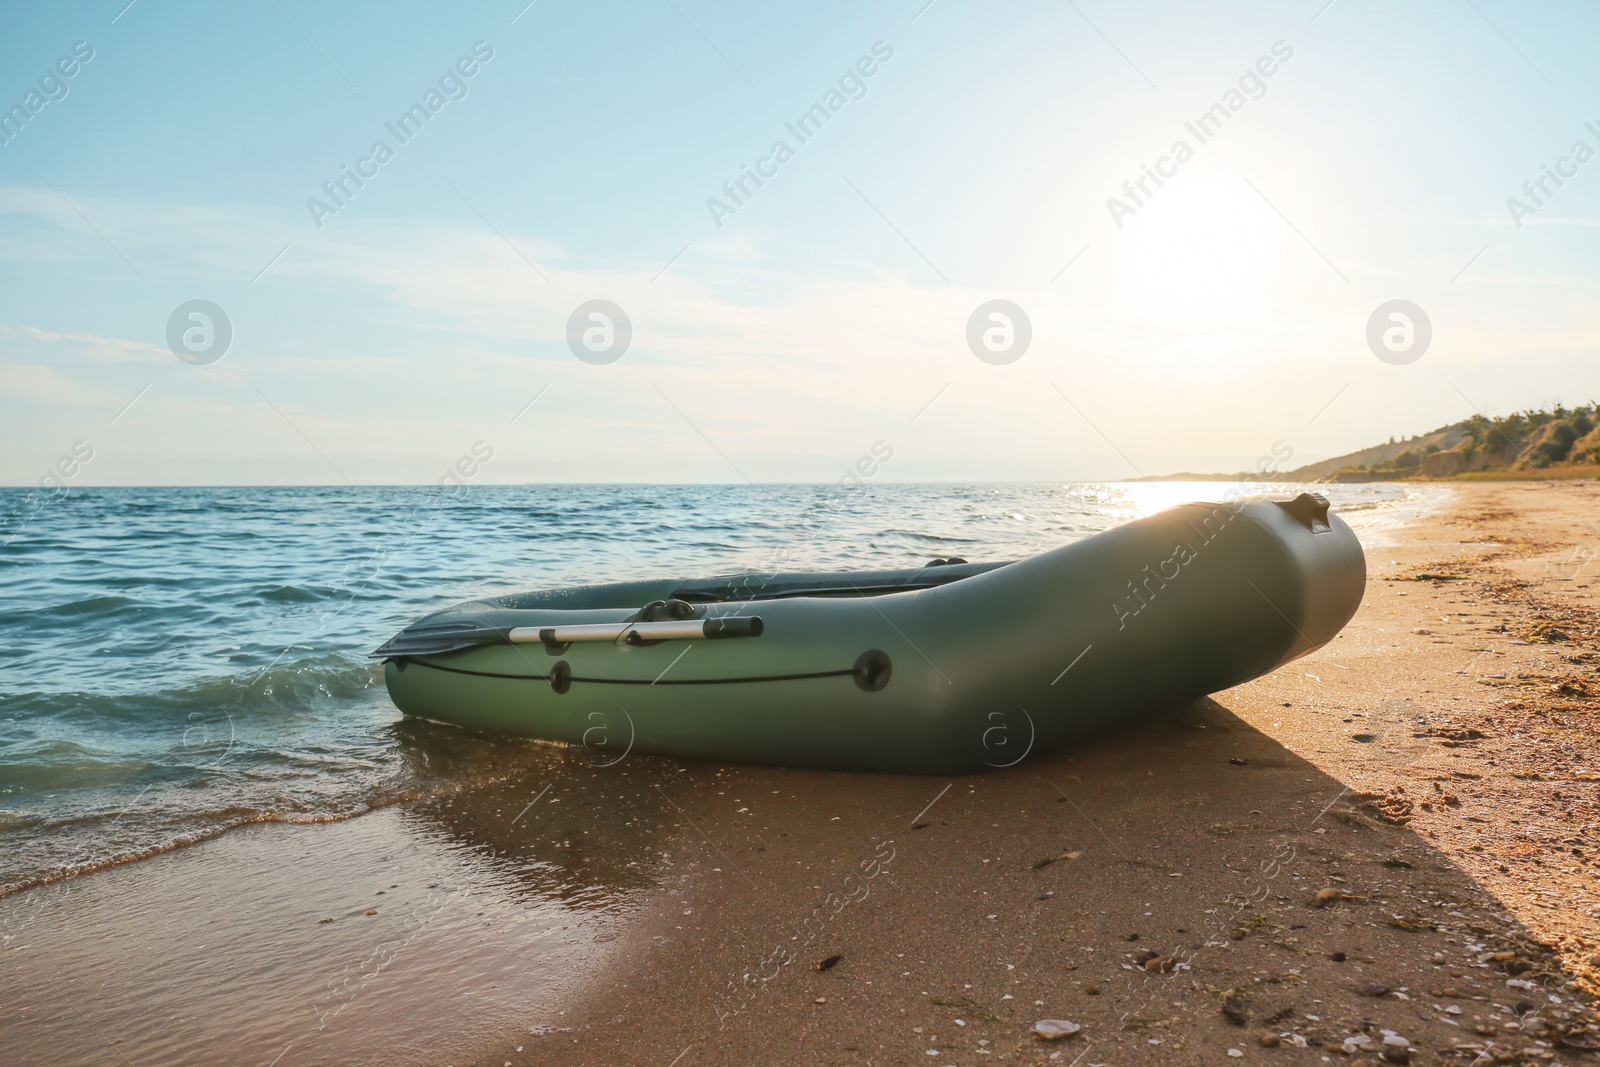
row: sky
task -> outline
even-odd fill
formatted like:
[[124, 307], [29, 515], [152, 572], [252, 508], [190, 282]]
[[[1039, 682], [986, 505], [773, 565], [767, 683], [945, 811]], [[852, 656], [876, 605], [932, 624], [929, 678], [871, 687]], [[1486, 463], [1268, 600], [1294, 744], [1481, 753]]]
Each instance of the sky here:
[[13, 7], [0, 18], [0, 484], [32, 486], [68, 456], [72, 485], [325, 484], [593, 482], [831, 482], [864, 463], [878, 481], [1092, 480], [1300, 465], [1471, 416], [1600, 398], [1600, 300], [1595, 299], [1600, 183], [1599, 7], [1484, 0], [971, 3], [958, 0], [756, 6], [700, 0], [331, 5], [279, 0], [227, 4], [116, 0]]

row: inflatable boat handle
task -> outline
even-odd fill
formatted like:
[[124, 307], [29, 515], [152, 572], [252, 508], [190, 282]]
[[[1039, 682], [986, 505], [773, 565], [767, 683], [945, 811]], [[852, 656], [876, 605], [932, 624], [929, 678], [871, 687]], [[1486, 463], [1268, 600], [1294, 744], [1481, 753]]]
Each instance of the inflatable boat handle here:
[[759, 616], [606, 624], [579, 624], [551, 627], [515, 627], [508, 630], [511, 643], [541, 643], [558, 645], [581, 641], [618, 641], [636, 633], [641, 640], [712, 639], [761, 636], [764, 626]]

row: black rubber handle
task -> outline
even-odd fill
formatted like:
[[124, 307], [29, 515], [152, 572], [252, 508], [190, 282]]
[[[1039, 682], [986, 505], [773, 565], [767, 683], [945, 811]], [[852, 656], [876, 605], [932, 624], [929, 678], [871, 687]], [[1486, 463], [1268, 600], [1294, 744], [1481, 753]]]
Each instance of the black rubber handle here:
[[764, 631], [764, 621], [758, 616], [751, 617], [728, 617], [707, 619], [704, 628], [704, 638], [709, 639], [735, 638], [742, 637], [759, 637]]

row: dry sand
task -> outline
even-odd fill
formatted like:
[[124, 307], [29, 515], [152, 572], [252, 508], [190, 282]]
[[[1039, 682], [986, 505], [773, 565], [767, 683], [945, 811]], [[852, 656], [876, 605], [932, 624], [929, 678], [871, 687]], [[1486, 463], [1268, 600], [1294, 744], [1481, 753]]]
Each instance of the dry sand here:
[[[482, 784], [327, 827], [268, 826], [0, 901], [6, 936], [4, 1062], [605, 1064], [1202, 1063], [1600, 1063], [1593, 994], [1600, 993], [1600, 628], [1590, 583], [1600, 581], [1600, 484], [1461, 485], [1451, 506], [1370, 543], [1368, 597], [1352, 625], [1329, 647], [1270, 676], [1092, 745], [981, 777], [940, 779], [711, 766], [633, 756], [611, 767], [546, 747], [473, 739], [442, 728], [401, 727], [402, 744], [447, 781], [456, 771]], [[1054, 1042], [1030, 1034], [1039, 1019], [1070, 1020], [1082, 1029]]]

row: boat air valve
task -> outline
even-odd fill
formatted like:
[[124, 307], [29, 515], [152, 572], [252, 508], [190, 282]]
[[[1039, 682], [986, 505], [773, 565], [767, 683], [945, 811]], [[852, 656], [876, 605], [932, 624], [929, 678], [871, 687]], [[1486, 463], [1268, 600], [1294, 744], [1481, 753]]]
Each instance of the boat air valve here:
[[572, 682], [572, 674], [570, 666], [565, 660], [559, 660], [552, 667], [548, 676], [552, 690], [558, 695], [563, 695], [570, 690]]
[[887, 654], [880, 650], [870, 650], [861, 654], [856, 661], [851, 672], [854, 681], [858, 688], [866, 692], [878, 692], [887, 686], [892, 673], [892, 664]]

